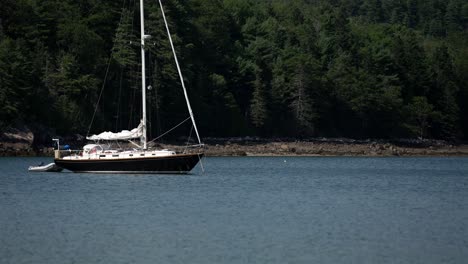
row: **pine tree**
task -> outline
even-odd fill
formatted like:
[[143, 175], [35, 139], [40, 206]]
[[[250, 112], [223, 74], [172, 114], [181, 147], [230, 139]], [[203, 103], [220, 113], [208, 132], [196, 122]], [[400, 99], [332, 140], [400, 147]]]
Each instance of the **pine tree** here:
[[457, 0], [450, 0], [449, 2], [448, 0], [447, 8], [445, 16], [445, 22], [447, 26], [447, 31], [451, 32], [460, 30], [464, 27], [462, 27], [461, 8], [462, 8], [461, 3]]
[[405, 111], [407, 114], [407, 118], [408, 122], [407, 126], [411, 132], [415, 135], [420, 139], [423, 139], [426, 135], [427, 129], [431, 127], [432, 121], [437, 118], [440, 114], [434, 110], [434, 106], [427, 102], [427, 97], [417, 96], [412, 98], [412, 102], [406, 106]]
[[459, 132], [459, 106], [456, 99], [459, 91], [459, 88], [456, 82], [456, 77], [454, 74], [452, 57], [449, 53], [448, 48], [444, 45], [436, 48], [431, 57], [431, 69], [433, 84], [430, 91], [429, 97], [435, 105], [437, 111], [441, 112], [441, 116], [436, 125], [435, 132], [439, 136], [451, 138], [457, 137]]
[[402, 92], [402, 97], [405, 102], [410, 102], [414, 96], [420, 96], [425, 95], [429, 86], [428, 80], [430, 79], [426, 62], [427, 60], [426, 55], [421, 45], [421, 41], [413, 30], [397, 27], [394, 33], [394, 36], [391, 42], [391, 54], [393, 62], [394, 72], [400, 81]]
[[8, 38], [4, 39], [0, 40], [0, 129], [10, 124], [14, 117], [18, 114], [20, 105], [17, 99], [17, 93], [15, 88], [14, 90], [15, 84], [14, 73], [12, 67], [11, 67], [16, 59], [11, 52], [15, 48], [12, 40]]
[[411, 28], [413, 28], [417, 26], [418, 20], [418, 5], [417, 0], [407, 0], [407, 6], [406, 4], [407, 13], [406, 17], [407, 17], [406, 25]]
[[314, 126], [313, 122], [315, 118], [315, 115], [309, 93], [311, 82], [305, 68], [308, 66], [304, 65], [298, 65], [296, 73], [292, 78], [291, 83], [291, 88], [293, 88], [292, 97], [292, 101], [290, 105], [297, 123], [299, 127], [298, 132], [303, 133], [301, 136], [306, 135], [311, 136], [314, 132]]
[[378, 23], [382, 21], [383, 19], [382, 3], [381, 0], [365, 0], [363, 4], [364, 13], [369, 21], [373, 23]]
[[118, 26], [116, 30], [115, 36], [113, 41], [114, 45], [112, 51], [113, 58], [117, 63], [123, 67], [129, 67], [133, 66], [137, 64], [136, 59], [137, 59], [137, 55], [135, 50], [135, 46], [139, 45], [139, 41], [133, 33], [132, 22], [133, 13], [126, 9], [122, 9], [122, 16]]
[[255, 80], [253, 84], [254, 90], [251, 101], [250, 114], [252, 124], [257, 128], [263, 128], [267, 122], [268, 114], [265, 95], [265, 88], [263, 82], [261, 78], [261, 74], [260, 70], [257, 70]]

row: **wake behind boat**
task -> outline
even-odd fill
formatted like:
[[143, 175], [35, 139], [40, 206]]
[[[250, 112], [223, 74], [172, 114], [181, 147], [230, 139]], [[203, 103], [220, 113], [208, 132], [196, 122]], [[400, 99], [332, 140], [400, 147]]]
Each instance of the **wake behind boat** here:
[[[190, 119], [199, 144], [190, 147], [197, 147], [200, 149], [194, 153], [176, 153], [175, 151], [166, 149], [158, 150], [148, 148], [147, 131], [146, 88], [151, 89], [150, 86], [146, 87], [145, 56], [145, 40], [151, 37], [145, 34], [144, 25], [144, 15], [143, 0], [140, 0], [141, 47], [141, 70], [142, 114], [141, 121], [137, 128], [130, 130], [125, 130], [117, 133], [109, 132], [100, 133], [86, 138], [95, 142], [95, 144], [89, 144], [84, 146], [82, 151], [60, 151], [60, 145], [57, 138], [58, 149], [55, 153], [55, 163], [60, 167], [75, 172], [112, 173], [186, 173], [191, 171], [201, 159], [204, 155], [202, 149], [203, 145], [200, 138], [185, 86], [184, 81], [175, 50], [161, 1], [159, 3], [161, 11], [179, 75], [183, 90], [188, 110], [189, 116], [184, 122]], [[114, 144], [119, 141], [129, 141], [135, 148], [122, 149], [118, 143]], [[112, 144], [101, 144], [101, 142], [107, 142]], [[139, 138], [139, 142], [134, 141]]]

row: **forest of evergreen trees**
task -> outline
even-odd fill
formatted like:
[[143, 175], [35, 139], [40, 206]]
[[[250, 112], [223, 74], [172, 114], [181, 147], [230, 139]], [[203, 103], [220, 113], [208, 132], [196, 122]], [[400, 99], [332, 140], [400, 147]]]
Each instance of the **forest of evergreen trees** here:
[[[323, 137], [468, 139], [468, 1], [461, 0], [164, 0], [165, 7], [192, 104], [202, 136]], [[20, 124], [51, 129], [62, 135], [87, 134], [97, 104], [97, 112], [90, 131], [131, 129], [138, 124], [141, 113], [138, 0], [0, 0], [0, 130]], [[160, 12], [156, 0], [146, 0], [146, 30], [152, 37], [147, 46], [148, 83], [153, 88], [148, 91], [149, 119], [152, 138], [182, 121], [188, 116], [181, 88]], [[185, 135], [190, 126], [176, 131], [174, 135]]]

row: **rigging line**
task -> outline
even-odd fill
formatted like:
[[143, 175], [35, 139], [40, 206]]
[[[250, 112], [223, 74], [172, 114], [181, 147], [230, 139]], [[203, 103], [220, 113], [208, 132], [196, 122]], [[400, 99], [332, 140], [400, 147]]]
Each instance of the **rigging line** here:
[[113, 52], [111, 52], [111, 55], [108, 60], [107, 67], [103, 83], [95, 108], [90, 125], [89, 125], [87, 133], [87, 137], [88, 137], [97, 112], [98, 107], [104, 90], [107, 78], [109, 71], [111, 61], [113, 54]]
[[203, 164], [203, 161], [201, 160], [205, 157], [200, 158], [200, 154], [197, 154], [199, 160], [202, 173], [203, 175], [205, 171]]
[[[138, 86], [138, 81], [139, 79], [137, 74], [135, 73], [137, 72], [136, 68], [138, 68], [138, 63], [132, 64], [129, 67], [129, 74], [134, 75], [129, 77], [130, 83], [130, 89], [131, 87], [129, 98], [130, 96], [129, 104], [130, 102], [130, 112], [128, 116], [128, 125], [126, 126], [130, 127], [132, 123], [133, 120], [134, 122], [133, 112], [136, 95], [136, 89], [138, 89], [132, 86], [135, 84]], [[130, 37], [133, 37], [135, 33], [134, 27], [135, 23], [134, 24], [135, 16], [135, 11], [137, 8], [137, 1], [131, 0], [129, 2], [129, 9], [133, 2], [133, 7], [131, 10], [131, 24]], [[131, 79], [134, 77], [136, 79]], [[132, 41], [129, 42], [132, 44]]]
[[[107, 79], [108, 73], [109, 73], [110, 65], [113, 55], [114, 52], [112, 48], [111, 51], [111, 53], [108, 60], [107, 65], [107, 67], [105, 75], [99, 96], [94, 111], [86, 136], [88, 137], [96, 115], [99, 104], [100, 101], [104, 90]], [[122, 23], [123, 15], [123, 10], [125, 6], [126, 0], [124, 0], [123, 3], [120, 20], [119, 24], [121, 21]]]
[[123, 70], [122, 66], [120, 66], [120, 72], [119, 89], [118, 97], [117, 108], [116, 126], [116, 131], [120, 130], [119, 129], [119, 124], [120, 108], [121, 98], [122, 88]]
[[151, 143], [161, 138], [169, 133], [175, 129], [180, 126], [187, 121], [191, 119], [190, 115], [188, 118], [187, 118], [183, 121], [169, 130], [164, 133], [156, 138], [150, 141], [149, 143]]
[[158, 0], [160, 5], [161, 11], [166, 28], [169, 40], [172, 50], [176, 64], [179, 75], [187, 105], [188, 110], [194, 127], [199, 144], [202, 144], [201, 141], [196, 124], [194, 117], [188, 97], [183, 77], [176, 54], [169, 28], [166, 18], [161, 0]]
[[[120, 71], [119, 88], [119, 92], [117, 102], [117, 115], [115, 121], [115, 131], [120, 131], [118, 130], [122, 127], [120, 126], [119, 125], [119, 121], [123, 121], [118, 119], [120, 119], [120, 113], [122, 93], [122, 85], [124, 70], [124, 66], [123, 68], [121, 64], [120, 67]], [[128, 11], [131, 4], [131, 0], [129, 0], [127, 5], [127, 0], [123, 1], [122, 11], [120, 15], [119, 27], [125, 20], [125, 23], [127, 23], [129, 14], [125, 12], [126, 8]]]
[[193, 129], [193, 124], [192, 126], [188, 137], [184, 151], [184, 153], [185, 153], [189, 145]]
[[[150, 90], [152, 89], [148, 89], [147, 94], [147, 98], [149, 97], [149, 99], [146, 103], [149, 105], [150, 109], [151, 110], [147, 112], [147, 120], [146, 119], [147, 125], [147, 132], [149, 129], [150, 138], [151, 138], [153, 134], [152, 131], [152, 122], [148, 120], [152, 120], [152, 98], [152, 93], [150, 93]], [[152, 87], [153, 83], [152, 78], [153, 77], [152, 70], [152, 62], [151, 53], [148, 53], [148, 68], [149, 74], [148, 79], [149, 85], [147, 82], [146, 86], [148, 87]]]
[[124, 10], [126, 5], [126, 0], [124, 0], [123, 3], [121, 10], [121, 16], [119, 22], [119, 26], [121, 22], [122, 24]]

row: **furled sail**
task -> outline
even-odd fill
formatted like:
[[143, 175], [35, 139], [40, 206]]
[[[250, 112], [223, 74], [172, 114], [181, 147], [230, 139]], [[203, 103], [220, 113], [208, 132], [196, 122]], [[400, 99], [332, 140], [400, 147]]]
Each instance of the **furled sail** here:
[[143, 134], [143, 122], [141, 122], [138, 127], [131, 130], [124, 130], [120, 132], [115, 133], [113, 132], [103, 132], [97, 135], [93, 135], [86, 138], [89, 140], [127, 140], [131, 139], [140, 138]]

